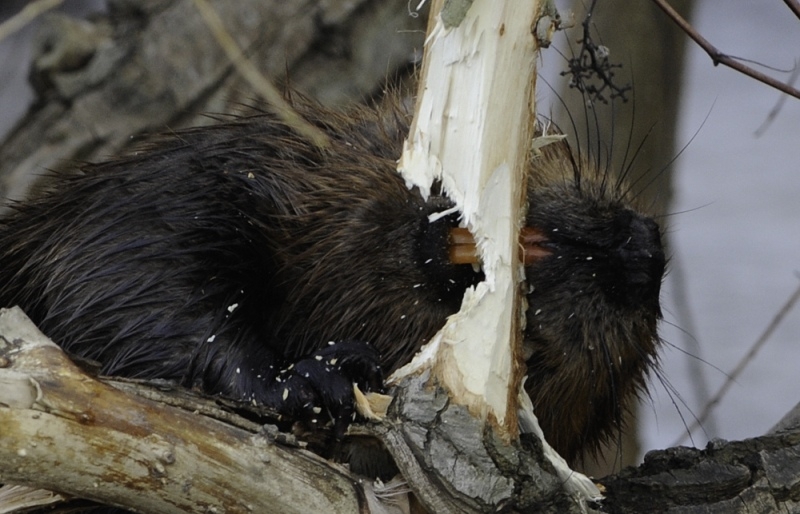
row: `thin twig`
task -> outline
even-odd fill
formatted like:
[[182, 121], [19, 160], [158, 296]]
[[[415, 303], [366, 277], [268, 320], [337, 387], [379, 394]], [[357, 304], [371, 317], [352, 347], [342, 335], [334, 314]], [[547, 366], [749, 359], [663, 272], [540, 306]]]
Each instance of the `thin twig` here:
[[735, 368], [731, 371], [723, 385], [719, 389], [715, 395], [708, 401], [702, 411], [696, 418], [692, 426], [687, 429], [686, 433], [673, 444], [670, 446], [676, 446], [680, 444], [696, 429], [703, 423], [710, 413], [722, 399], [747, 365], [750, 363], [757, 353], [763, 346], [800, 298], [800, 286], [798, 286], [793, 293], [778, 312], [773, 318], [770, 323], [748, 352], [739, 362]]
[[[787, 95], [780, 95], [775, 105], [768, 114], [763, 122], [753, 134], [757, 137], [761, 137], [777, 116], [781, 110], [787, 98]], [[793, 86], [800, 77], [800, 66], [796, 61], [794, 69], [787, 83]]]
[[[701, 365], [705, 362], [701, 357], [701, 346], [698, 340], [690, 335], [697, 333], [694, 314], [689, 305], [688, 285], [685, 262], [674, 255], [671, 261], [671, 275], [674, 285], [673, 289], [674, 303], [676, 310], [675, 316], [682, 328], [681, 333], [683, 346], [688, 353], [684, 356], [688, 358], [687, 366], [689, 373], [689, 380], [692, 385], [699, 404], [707, 404], [711, 398], [711, 392], [706, 371], [707, 367]], [[716, 436], [719, 432], [716, 418], [710, 415], [706, 417], [704, 429], [706, 433]]]
[[[701, 35], [678, 13], [671, 6], [666, 0], [652, 0], [663, 11], [692, 39], [710, 56], [715, 66], [719, 64], [722, 64], [796, 98], [800, 99], [800, 90], [793, 87], [745, 65], [738, 60], [728, 55], [721, 52]], [[787, 2], [797, 3], [796, 0], [784, 0]]]
[[37, 0], [26, 5], [23, 9], [6, 21], [0, 24], [0, 41], [20, 30], [36, 18], [43, 13], [53, 9], [63, 3], [63, 0]]
[[222, 19], [206, 0], [194, 0], [195, 5], [213, 35], [237, 70], [254, 89], [259, 95], [263, 97], [282, 121], [320, 148], [326, 148], [330, 146], [330, 140], [324, 132], [311, 124], [300, 116], [283, 97], [276, 87], [246, 58], [242, 50], [224, 26]]
[[797, 1], [799, 0], [784, 0], [784, 1], [787, 5], [794, 13], [799, 19], [800, 17], [800, 2]]

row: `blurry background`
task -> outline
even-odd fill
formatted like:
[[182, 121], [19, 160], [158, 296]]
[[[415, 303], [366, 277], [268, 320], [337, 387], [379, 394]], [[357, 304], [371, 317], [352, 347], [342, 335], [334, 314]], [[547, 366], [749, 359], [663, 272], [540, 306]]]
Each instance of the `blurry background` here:
[[[760, 138], [755, 133], [780, 97], [780, 93], [724, 67], [715, 68], [700, 49], [691, 43], [687, 48], [686, 71], [679, 113], [677, 144], [688, 145], [675, 164], [675, 198], [668, 223], [675, 264], [684, 268], [687, 302], [694, 319], [691, 328], [675, 320], [676, 282], [669, 276], [664, 296], [667, 320], [679, 326], [664, 326], [664, 339], [678, 345], [685, 337], [679, 329], [687, 329], [698, 342], [705, 360], [724, 371], [731, 370], [747, 352], [800, 282], [800, 100], [789, 98]], [[797, 387], [800, 374], [800, 309], [794, 308], [716, 409], [715, 432], [707, 435], [735, 440], [763, 433], [800, 400]], [[734, 0], [723, 3], [707, 1], [695, 2], [694, 22], [699, 31], [721, 51], [786, 70], [800, 65], [800, 22], [781, 1]], [[656, 388], [653, 408], [645, 408], [641, 434], [647, 448], [673, 444], [682, 432], [682, 423], [666, 394]], [[693, 392], [682, 385], [688, 383], [687, 358], [678, 351], [667, 349], [664, 356], [665, 374], [696, 413], [698, 409]], [[707, 366], [703, 366], [713, 393], [724, 380], [723, 374]], [[694, 445], [704, 445], [707, 437], [702, 432], [694, 435]], [[789, 74], [768, 73], [787, 80]], [[682, 409], [687, 420], [692, 416]]]
[[[39, 22], [35, 22], [14, 33], [0, 42], [0, 139], [2, 139], [15, 122], [23, 116], [29, 105], [34, 99], [34, 94], [27, 79], [32, 52], [31, 42]], [[105, 0], [67, 0], [58, 11], [77, 17], [84, 17], [94, 12], [98, 12], [104, 9]], [[29, 2], [25, 0], [4, 0], [0, 5], [0, 22], [4, 21], [21, 10]]]
[[[680, 101], [667, 103], [669, 110], [677, 110], [676, 149], [665, 135], [647, 137], [645, 148], [664, 146], [670, 154], [649, 165], [656, 173], [680, 152], [672, 165], [674, 194], [671, 205], [664, 207], [672, 260], [663, 295], [665, 313], [663, 367], [672, 392], [657, 382], [639, 411], [641, 450], [671, 446], [686, 435], [686, 427], [702, 409], [696, 392], [698, 372], [704, 375], [712, 394], [722, 384], [728, 372], [745, 354], [800, 282], [800, 100], [789, 98], [760, 137], [754, 133], [780, 98], [780, 93], [724, 67], [714, 68], [708, 56], [692, 43], [686, 41], [684, 77], [671, 93], [680, 92]], [[800, 372], [800, 308], [789, 314], [760, 353], [750, 363], [706, 425], [706, 431], [693, 432], [691, 444], [702, 447], [710, 437], [737, 439], [763, 434], [800, 400], [797, 385]], [[786, 70], [800, 63], [800, 22], [780, 0], [729, 0], [724, 3], [702, 0], [693, 2], [692, 23], [720, 51]], [[0, 140], [25, 113], [35, 97], [27, 81], [35, 24], [0, 42]], [[631, 18], [617, 30], [631, 38], [624, 49], [610, 47], [613, 59], [637, 70], [641, 65], [624, 56], [639, 45], [633, 36], [649, 39], [667, 52], [681, 53], [675, 42], [687, 39], [673, 27], [665, 39], [635, 25]], [[419, 22], [415, 25], [389, 28], [412, 39], [407, 50], [373, 58], [383, 77], [405, 68], [418, 58]], [[565, 61], [552, 49], [543, 54], [544, 77], [556, 90], [560, 90], [558, 74]], [[105, 1], [66, 0], [61, 9], [79, 17], [105, 9]], [[543, 83], [539, 85], [540, 113], [558, 112], [560, 103]], [[319, 66], [319, 55], [340, 55], [328, 50], [296, 66], [299, 82]], [[645, 79], [636, 79], [636, 104], [644, 106], [652, 96]], [[6, 0], [0, 4], [0, 21], [21, 9], [27, 2]], [[366, 81], [343, 97], [364, 99], [376, 86]], [[409, 7], [403, 1], [379, 2], [397, 13], [397, 18], [407, 17]], [[654, 134], [670, 123], [638, 114], [634, 123], [657, 126]], [[660, 182], [648, 188], [660, 199], [670, 198], [668, 184]], [[383, 34], [368, 34], [376, 48], [389, 44]], [[615, 139], [627, 138], [628, 127], [615, 127]], [[568, 44], [557, 39], [554, 47], [568, 55]], [[683, 350], [708, 361], [693, 364]], [[349, 59], [353, 69], [366, 67], [356, 59]], [[654, 8], [643, 16], [664, 17]], [[786, 81], [789, 73], [768, 72]], [[679, 302], [691, 316], [679, 315]], [[341, 42], [346, 56], [354, 53]], [[650, 80], [660, 87], [663, 77]], [[573, 41], [581, 35], [574, 31], [569, 36]], [[571, 8], [561, 5], [564, 14]]]

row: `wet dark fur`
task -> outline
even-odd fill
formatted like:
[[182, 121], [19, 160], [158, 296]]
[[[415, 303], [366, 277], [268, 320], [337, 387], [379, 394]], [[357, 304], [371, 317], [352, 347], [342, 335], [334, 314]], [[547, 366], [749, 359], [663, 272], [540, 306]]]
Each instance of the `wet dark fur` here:
[[546, 147], [541, 157], [533, 158], [528, 190], [529, 211], [526, 224], [542, 229], [548, 238], [553, 255], [536, 265], [526, 268], [526, 279], [529, 287], [525, 343], [531, 353], [527, 359], [528, 375], [526, 386], [547, 439], [567, 460], [572, 460], [582, 452], [595, 450], [600, 442], [620, 428], [627, 403], [645, 389], [648, 372], [655, 367], [658, 342], [657, 324], [661, 316], [659, 295], [666, 262], [659, 227], [655, 221], [635, 210], [626, 185], [588, 162], [580, 160], [565, 142]]
[[[448, 264], [445, 238], [456, 217], [429, 224], [427, 215], [451, 206], [443, 196], [426, 200], [406, 187], [394, 169], [409, 119], [396, 111], [379, 115], [364, 109], [341, 115], [302, 105], [302, 114], [327, 131], [334, 145], [326, 151], [314, 148], [270, 116], [261, 114], [160, 137], [130, 156], [84, 168], [84, 175], [61, 180], [51, 193], [22, 205], [0, 225], [0, 305], [20, 305], [44, 332], [70, 352], [101, 362], [104, 374], [146, 378], [166, 378], [213, 393], [265, 403], [293, 416], [309, 413], [309, 402], [324, 405], [341, 430], [351, 418], [350, 382], [357, 381], [365, 388], [378, 388], [382, 377], [407, 361], [459, 307], [464, 289], [483, 278], [469, 266]], [[526, 270], [529, 288], [526, 336], [529, 372], [527, 387], [548, 440], [568, 459], [597, 446], [620, 426], [624, 406], [642, 387], [655, 358], [660, 285], [665, 263], [657, 224], [632, 209], [608, 177], [574, 160], [566, 143], [556, 143], [531, 160], [528, 224], [545, 229], [553, 255]]]

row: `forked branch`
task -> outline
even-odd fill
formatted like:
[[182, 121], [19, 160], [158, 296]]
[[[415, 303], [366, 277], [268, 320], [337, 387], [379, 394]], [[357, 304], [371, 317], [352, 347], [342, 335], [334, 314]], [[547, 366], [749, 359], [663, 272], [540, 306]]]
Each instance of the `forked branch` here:
[[[800, 99], [800, 90], [784, 82], [779, 81], [744, 64], [738, 59], [724, 53], [719, 50], [707, 40], [665, 0], [653, 0], [655, 4], [671, 18], [674, 22], [710, 56], [715, 66], [720, 64], [727, 66], [791, 96]], [[800, 17], [800, 4], [795, 0], [784, 0], [790, 8]]]

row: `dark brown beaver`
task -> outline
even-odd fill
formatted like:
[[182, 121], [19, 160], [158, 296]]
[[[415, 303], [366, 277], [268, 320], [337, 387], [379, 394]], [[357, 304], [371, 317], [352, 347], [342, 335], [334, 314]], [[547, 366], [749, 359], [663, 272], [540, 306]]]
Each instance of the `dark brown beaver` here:
[[632, 207], [628, 186], [590, 164], [579, 162], [565, 142], [546, 147], [542, 156], [532, 161], [532, 171], [529, 177], [527, 224], [542, 231], [549, 241], [545, 245], [553, 254], [525, 269], [529, 289], [525, 344], [529, 348], [527, 389], [546, 437], [557, 451], [571, 461], [584, 450], [593, 451], [606, 438], [620, 428], [627, 403], [645, 389], [648, 372], [655, 367], [658, 343], [657, 324], [661, 316], [659, 295], [666, 262], [658, 224]]
[[[329, 134], [333, 146], [325, 151], [314, 147], [269, 115], [259, 114], [160, 137], [127, 157], [83, 168], [83, 175], [60, 179], [49, 193], [21, 205], [0, 224], [0, 305], [20, 305], [43, 331], [70, 352], [101, 362], [104, 374], [146, 378], [166, 378], [213, 393], [263, 403], [291, 416], [313, 415], [323, 405], [340, 434], [352, 417], [352, 381], [367, 389], [380, 387], [382, 377], [407, 361], [459, 307], [463, 291], [483, 278], [472, 266], [449, 264], [446, 234], [458, 224], [455, 215], [430, 223], [427, 215], [452, 207], [446, 198], [437, 194], [427, 200], [406, 186], [395, 170], [408, 120], [399, 112], [377, 113], [364, 109], [339, 114], [301, 105], [302, 114]], [[555, 143], [531, 160], [528, 224], [544, 232], [549, 256], [527, 268], [528, 296], [526, 343], [530, 378], [527, 387], [548, 440], [570, 461], [583, 449], [591, 449], [619, 427], [624, 406], [642, 386], [655, 358], [660, 285], [665, 263], [657, 224], [632, 209], [610, 177], [573, 159], [567, 143]]]

